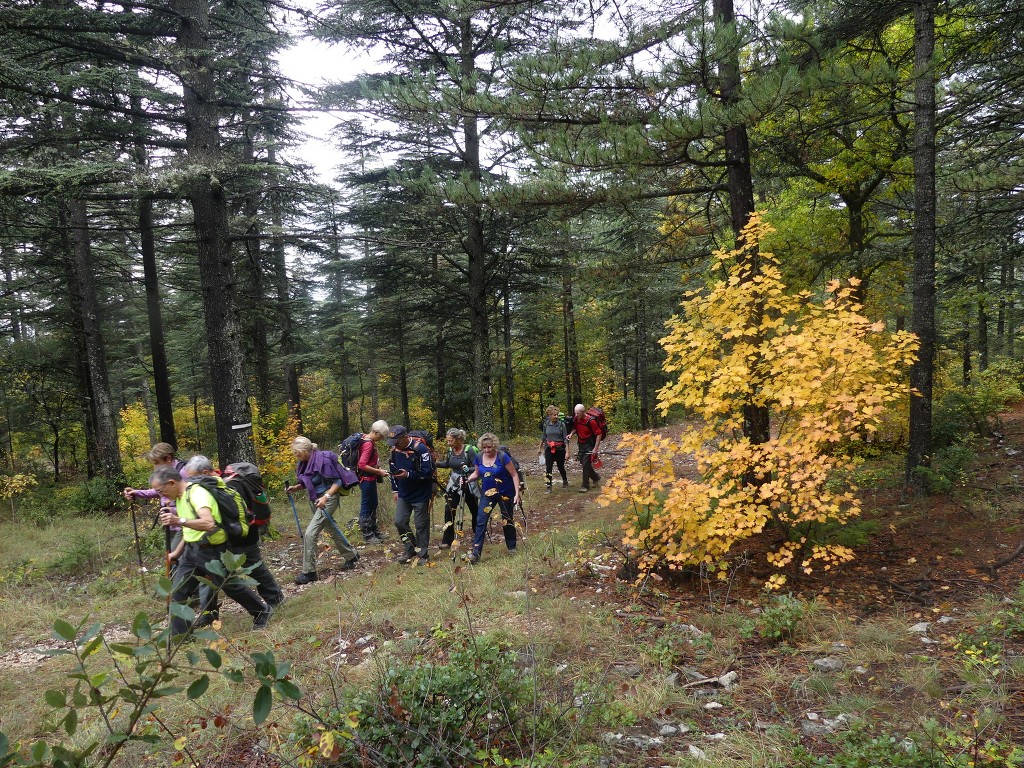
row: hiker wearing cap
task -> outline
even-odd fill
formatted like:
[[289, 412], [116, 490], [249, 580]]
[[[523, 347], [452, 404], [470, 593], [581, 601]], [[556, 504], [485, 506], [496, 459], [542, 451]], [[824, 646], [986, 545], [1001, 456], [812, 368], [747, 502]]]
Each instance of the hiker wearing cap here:
[[363, 435], [363, 439], [360, 445], [356, 470], [359, 478], [360, 498], [359, 525], [364, 541], [369, 544], [386, 541], [385, 535], [378, 529], [377, 513], [379, 502], [377, 485], [388, 475], [387, 471], [378, 467], [379, 457], [376, 443], [388, 438], [390, 428], [385, 420], [377, 420], [371, 426], [371, 430]]
[[593, 465], [593, 461], [597, 458], [601, 439], [601, 433], [593, 419], [586, 414], [586, 407], [582, 404], [576, 404], [574, 410], [573, 431], [570, 437], [575, 434], [578, 441], [578, 458], [582, 466], [582, 485], [579, 492], [585, 493], [589, 491], [592, 484], [596, 486], [600, 478]]
[[[404, 545], [404, 552], [396, 559], [400, 563], [409, 563], [415, 556], [419, 565], [425, 565], [428, 561], [429, 532], [430, 522], [429, 505], [433, 494], [434, 476], [434, 464], [431, 450], [423, 441], [411, 439], [406, 426], [396, 425], [391, 427], [387, 441], [392, 448], [389, 466], [392, 488], [396, 502], [395, 521], [396, 528]], [[410, 525], [410, 519], [415, 528], [415, 535]]]
[[295, 580], [296, 584], [303, 585], [319, 580], [316, 569], [317, 557], [317, 540], [326, 525], [343, 562], [339, 570], [352, 570], [359, 559], [358, 553], [336, 523], [333, 516], [340, 504], [340, 495], [349, 493], [342, 486], [340, 478], [340, 465], [337, 455], [332, 452], [321, 450], [306, 437], [300, 436], [292, 440], [291, 449], [297, 460], [296, 471], [298, 482], [287, 489], [290, 494], [305, 488], [308, 494], [313, 515], [304, 533], [303, 540], [303, 563], [302, 572]]
[[555, 405], [549, 405], [546, 410], [546, 417], [542, 425], [542, 441], [540, 450], [545, 460], [545, 482], [547, 491], [552, 490], [553, 478], [553, 467], [556, 463], [562, 479], [562, 487], [567, 489], [568, 485], [565, 467], [567, 432], [564, 420], [560, 416], [558, 409]]
[[440, 549], [450, 548], [456, 535], [456, 513], [460, 504], [464, 501], [469, 511], [472, 531], [475, 531], [479, 498], [479, 484], [465, 482], [465, 477], [472, 472], [477, 451], [475, 446], [466, 446], [466, 431], [456, 428], [451, 428], [445, 433], [448, 450], [446, 458], [437, 462], [437, 468], [447, 468], [451, 470], [445, 490], [444, 526], [441, 537]]
[[482, 494], [472, 548], [467, 560], [475, 564], [480, 560], [490, 514], [497, 506], [504, 521], [503, 532], [506, 545], [509, 551], [515, 553], [517, 546], [517, 538], [513, 515], [514, 510], [520, 502], [520, 478], [512, 459], [505, 451], [500, 450], [498, 437], [492, 433], [484, 433], [477, 441], [480, 452], [475, 458], [474, 471], [467, 477], [468, 481], [480, 480]]
[[[260, 530], [262, 526], [250, 525], [248, 533], [242, 540], [236, 543], [228, 543], [227, 547], [232, 553], [246, 556], [244, 566], [257, 565], [248, 575], [257, 582], [256, 591], [272, 610], [285, 601], [283, 592], [264, 561], [260, 548]], [[207, 456], [195, 455], [186, 463], [185, 470], [189, 478], [201, 475], [218, 477], [212, 462]], [[229, 466], [223, 479], [225, 486], [229, 484], [238, 473], [230, 471], [234, 464]], [[239, 491], [248, 508], [251, 508], [251, 503], [245, 492]], [[210, 608], [209, 612], [216, 615], [214, 608]]]
[[[265, 628], [272, 611], [256, 593], [232, 580], [227, 580], [208, 568], [209, 564], [218, 559], [226, 550], [227, 533], [218, 526], [220, 511], [212, 494], [201, 486], [187, 483], [173, 466], [164, 465], [156, 468], [150, 478], [150, 486], [162, 495], [174, 501], [174, 508], [161, 511], [159, 521], [165, 527], [176, 526], [182, 529], [182, 540], [178, 565], [174, 575], [171, 599], [175, 603], [184, 605], [198, 593], [201, 578], [208, 579], [215, 589], [222, 589], [227, 596], [241, 605], [253, 619], [253, 629]], [[201, 596], [197, 621], [190, 623], [172, 611], [170, 627], [172, 636], [183, 635], [197, 625], [208, 608], [208, 598]]]

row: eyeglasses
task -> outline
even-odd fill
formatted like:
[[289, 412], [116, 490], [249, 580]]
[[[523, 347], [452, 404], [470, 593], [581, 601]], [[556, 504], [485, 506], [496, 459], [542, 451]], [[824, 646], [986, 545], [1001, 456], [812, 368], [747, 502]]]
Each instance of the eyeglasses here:
[[167, 487], [176, 481], [170, 480], [172, 481], [167, 481], [161, 485], [158, 489], [161, 495], [169, 497], [171, 495], [167, 491]]

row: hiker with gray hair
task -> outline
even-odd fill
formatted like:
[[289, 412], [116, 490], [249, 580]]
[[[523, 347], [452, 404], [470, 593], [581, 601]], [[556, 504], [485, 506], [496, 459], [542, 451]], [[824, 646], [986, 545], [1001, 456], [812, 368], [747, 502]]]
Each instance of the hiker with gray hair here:
[[[159, 520], [164, 527], [176, 526], [181, 528], [183, 539], [178, 566], [174, 575], [171, 599], [175, 603], [184, 605], [197, 595], [201, 578], [208, 579], [215, 589], [222, 589], [227, 596], [241, 605], [253, 619], [253, 629], [266, 628], [272, 611], [256, 593], [244, 586], [209, 569], [209, 565], [227, 551], [227, 534], [219, 525], [221, 512], [213, 495], [203, 487], [183, 480], [178, 470], [172, 466], [164, 465], [156, 468], [150, 478], [150, 487], [175, 502], [175, 509], [162, 511]], [[208, 598], [201, 597], [196, 620], [190, 622], [173, 612], [171, 616], [171, 636], [184, 635], [199, 625], [208, 606]]]
[[286, 489], [291, 493], [306, 489], [313, 515], [303, 535], [303, 561], [302, 572], [295, 580], [295, 584], [304, 585], [318, 580], [317, 565], [317, 541], [323, 529], [327, 527], [337, 549], [344, 560], [339, 570], [352, 570], [355, 566], [360, 556], [335, 521], [334, 514], [338, 509], [341, 495], [346, 495], [350, 492], [343, 488], [340, 476], [340, 463], [337, 455], [330, 451], [320, 450], [317, 445], [304, 436], [298, 436], [291, 442], [291, 449], [297, 460], [296, 471], [298, 482]]
[[[265, 562], [260, 547], [260, 526], [250, 525], [248, 533], [241, 541], [227, 543], [227, 547], [230, 552], [245, 556], [244, 566], [256, 566], [248, 575], [257, 582], [256, 591], [272, 610], [283, 604], [286, 597]], [[184, 471], [190, 479], [199, 476], [219, 477], [210, 459], [202, 455], [195, 455], [186, 463]], [[206, 609], [215, 619], [218, 615], [217, 611], [216, 596], [214, 595], [211, 608]], [[225, 487], [231, 487], [229, 480], [221, 480]], [[240, 494], [245, 501], [244, 494]]]

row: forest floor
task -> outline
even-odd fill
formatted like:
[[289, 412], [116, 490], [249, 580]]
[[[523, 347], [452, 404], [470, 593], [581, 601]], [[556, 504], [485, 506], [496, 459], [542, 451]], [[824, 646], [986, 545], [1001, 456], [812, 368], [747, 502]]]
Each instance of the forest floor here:
[[[563, 748], [561, 759], [533, 764], [623, 766], [1024, 765], [1024, 754], [1013, 749], [1024, 742], [1024, 557], [991, 574], [987, 568], [1024, 542], [1024, 408], [1005, 414], [997, 436], [976, 445], [974, 461], [949, 492], [907, 501], [882, 469], [860, 489], [871, 534], [851, 564], [795, 582], [789, 596], [771, 598], [761, 589], [769, 572], [763, 556], [771, 540], [751, 541], [726, 582], [703, 579], [700, 573], [649, 580], [640, 592], [617, 576], [623, 563], [615, 511], [595, 505], [596, 493], [580, 494], [578, 464], [570, 463], [570, 488], [544, 492], [533, 443], [512, 444], [527, 474], [525, 541], [516, 557], [507, 556], [494, 525], [480, 566], [469, 568], [436, 548], [426, 569], [396, 565], [397, 543], [360, 547], [360, 565], [347, 573], [324, 535], [318, 583], [297, 588], [292, 582], [302, 561], [289, 507], [276, 505], [274, 522], [284, 535], [263, 548], [289, 599], [266, 633], [248, 633], [240, 642], [249, 650], [267, 646], [293, 663], [296, 680], [311, 698], [328, 697], [339, 681], [356, 682], [380, 649], [400, 638], [415, 638], [422, 646], [459, 631], [507, 633], [515, 643], [533, 643], [576, 693], [607, 710], [589, 726], [589, 748]], [[88, 611], [105, 621], [108, 639], [125, 640], [136, 605], [152, 611], [152, 598], [137, 590], [130, 546], [121, 560], [61, 577], [18, 561], [26, 577], [16, 577], [0, 545], [0, 729], [28, 738], [45, 720], [41, 693], [62, 675], [59, 665], [39, 653], [57, 645], [46, 633], [53, 617]], [[204, 766], [287, 765], [289, 714], [275, 709], [274, 738], [236, 718], [232, 739], [214, 745]], [[182, 706], [181, 715], [194, 724], [234, 708], [216, 699], [201, 710]], [[603, 457], [605, 478], [622, 465], [612, 436]], [[231, 603], [224, 606], [226, 631], [241, 635], [242, 615]], [[170, 765], [181, 754], [146, 754], [146, 764]], [[911, 762], [924, 748], [935, 762]], [[440, 499], [434, 513], [434, 541], [440, 521]]]

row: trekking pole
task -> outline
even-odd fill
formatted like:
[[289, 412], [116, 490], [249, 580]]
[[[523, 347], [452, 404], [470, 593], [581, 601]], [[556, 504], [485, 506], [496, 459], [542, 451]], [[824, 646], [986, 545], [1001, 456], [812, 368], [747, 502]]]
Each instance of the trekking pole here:
[[143, 563], [142, 553], [136, 514], [136, 503], [133, 497], [130, 506], [130, 510], [133, 527], [135, 545], [140, 572], [144, 573], [145, 569]]
[[295, 519], [299, 538], [302, 539], [304, 538], [297, 508], [289, 488], [288, 482], [284, 480], [284, 488], [291, 505]]
[[[171, 578], [171, 550], [172, 534], [169, 526], [164, 526], [165, 552], [165, 576], [169, 581]], [[169, 654], [171, 650], [171, 603], [173, 588], [168, 591], [166, 599], [167, 629], [167, 650]]]

